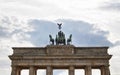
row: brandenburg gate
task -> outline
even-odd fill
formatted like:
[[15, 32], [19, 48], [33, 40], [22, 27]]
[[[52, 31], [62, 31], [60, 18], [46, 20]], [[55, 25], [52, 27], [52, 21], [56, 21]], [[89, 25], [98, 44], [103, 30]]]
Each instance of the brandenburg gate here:
[[[50, 44], [44, 47], [13, 47], [13, 54], [8, 57], [12, 60], [11, 65], [11, 69], [12, 67], [11, 75], [21, 75], [21, 70], [25, 69], [29, 69], [29, 75], [37, 75], [37, 70], [40, 69], [46, 69], [46, 75], [53, 75], [53, 69], [68, 69], [69, 73], [69, 75], [75, 75], [75, 69], [84, 69], [85, 75], [92, 75], [92, 69], [100, 69], [101, 73], [101, 75], [110, 75], [110, 71], [109, 66], [110, 66], [109, 61], [112, 56], [108, 54], [108, 47], [75, 47], [75, 46], [71, 44], [72, 38], [71, 40], [72, 34], [66, 41], [64, 33], [61, 30], [61, 24], [58, 24], [60, 30], [56, 36], [56, 39], [54, 40], [50, 34]], [[55, 45], [54, 41], [55, 42], [57, 43]]]

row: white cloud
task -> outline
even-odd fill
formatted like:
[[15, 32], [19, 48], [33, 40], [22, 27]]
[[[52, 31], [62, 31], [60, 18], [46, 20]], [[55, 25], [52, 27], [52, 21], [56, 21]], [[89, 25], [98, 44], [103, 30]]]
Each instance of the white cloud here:
[[111, 74], [118, 75], [116, 74], [120, 74], [119, 68], [120, 68], [118, 65], [120, 65], [120, 59], [119, 61], [120, 56], [120, 52], [119, 51], [120, 45], [109, 49], [109, 53], [113, 55], [110, 61], [110, 64]]
[[[12, 53], [12, 47], [15, 46], [33, 46], [30, 42], [25, 39], [29, 37], [25, 32], [27, 32], [31, 31], [31, 28], [27, 26], [27, 28], [22, 22], [20, 23], [16, 18], [16, 20], [12, 17], [13, 18], [5, 17], [1, 17], [0, 22], [0, 64], [1, 68], [0, 69], [0, 73], [1, 75], [4, 74], [8, 75], [12, 73], [9, 72], [11, 72], [10, 67], [11, 69], [11, 62], [9, 58], [8, 59], [8, 55], [11, 55]], [[27, 31], [23, 28], [29, 29]]]
[[107, 2], [106, 2], [102, 5], [104, 6], [99, 7], [102, 9], [112, 11], [118, 11], [119, 13], [120, 9], [120, 0], [112, 0]]

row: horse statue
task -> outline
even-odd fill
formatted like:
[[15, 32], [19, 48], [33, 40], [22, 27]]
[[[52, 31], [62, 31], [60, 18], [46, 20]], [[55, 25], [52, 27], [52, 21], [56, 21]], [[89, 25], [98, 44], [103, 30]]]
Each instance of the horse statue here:
[[49, 35], [50, 41], [50, 43], [51, 41], [53, 46], [54, 44], [54, 40], [51, 35]]
[[70, 45], [70, 42], [72, 42], [72, 34], [70, 34], [69, 38], [67, 40], [67, 45]]
[[62, 44], [66, 45], [66, 42], [64, 33], [61, 31], [59, 31], [57, 36], [56, 34], [56, 40], [55, 38], [56, 42], [56, 45]]

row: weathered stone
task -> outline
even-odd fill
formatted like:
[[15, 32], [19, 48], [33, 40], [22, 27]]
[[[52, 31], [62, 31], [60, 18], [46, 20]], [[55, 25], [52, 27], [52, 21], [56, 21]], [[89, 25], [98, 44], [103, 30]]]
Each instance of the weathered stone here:
[[76, 68], [80, 68], [85, 69], [85, 74], [87, 75], [91, 75], [91, 70], [92, 68], [96, 68], [101, 69], [101, 73], [102, 75], [106, 75], [110, 74], [109, 71], [109, 59], [110, 59], [112, 55], [109, 55], [107, 52], [108, 47], [76, 47], [72, 45], [49, 45], [45, 47], [14, 47], [13, 50], [13, 54], [8, 57], [12, 60], [12, 74], [10, 75], [18, 75], [21, 73], [17, 73], [14, 71], [18, 71], [19, 67], [21, 69], [29, 69], [30, 71], [30, 75], [36, 75], [36, 67], [37, 69], [42, 68], [46, 68], [48, 73], [46, 74], [48, 75], [52, 75], [52, 69], [58, 68], [65, 69], [63, 68], [69, 69], [69, 71], [70, 75], [74, 75], [74, 69]]

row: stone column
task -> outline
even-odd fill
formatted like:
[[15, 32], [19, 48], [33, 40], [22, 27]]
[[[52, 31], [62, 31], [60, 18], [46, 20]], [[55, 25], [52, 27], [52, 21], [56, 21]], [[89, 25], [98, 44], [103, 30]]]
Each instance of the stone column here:
[[92, 73], [91, 66], [89, 65], [85, 67], [85, 75], [92, 75]]
[[36, 75], [36, 68], [34, 66], [30, 66], [29, 71], [29, 75]]
[[21, 68], [20, 68], [16, 66], [12, 66], [12, 68], [11, 75], [20, 75], [21, 73]]
[[109, 66], [105, 66], [107, 65], [101, 67], [101, 75], [110, 75], [110, 73]]
[[109, 66], [105, 66], [105, 75], [110, 75], [110, 73]]
[[105, 75], [105, 67], [103, 65], [101, 68], [101, 75]]
[[21, 75], [21, 68], [17, 68], [16, 75]]
[[16, 70], [17, 72], [17, 67], [16, 66], [12, 66], [12, 68], [11, 75], [17, 75]]
[[69, 75], [74, 75], [74, 66], [70, 66], [69, 69]]
[[47, 66], [47, 68], [46, 73], [47, 71], [46, 75], [53, 75], [53, 71], [51, 66]]

